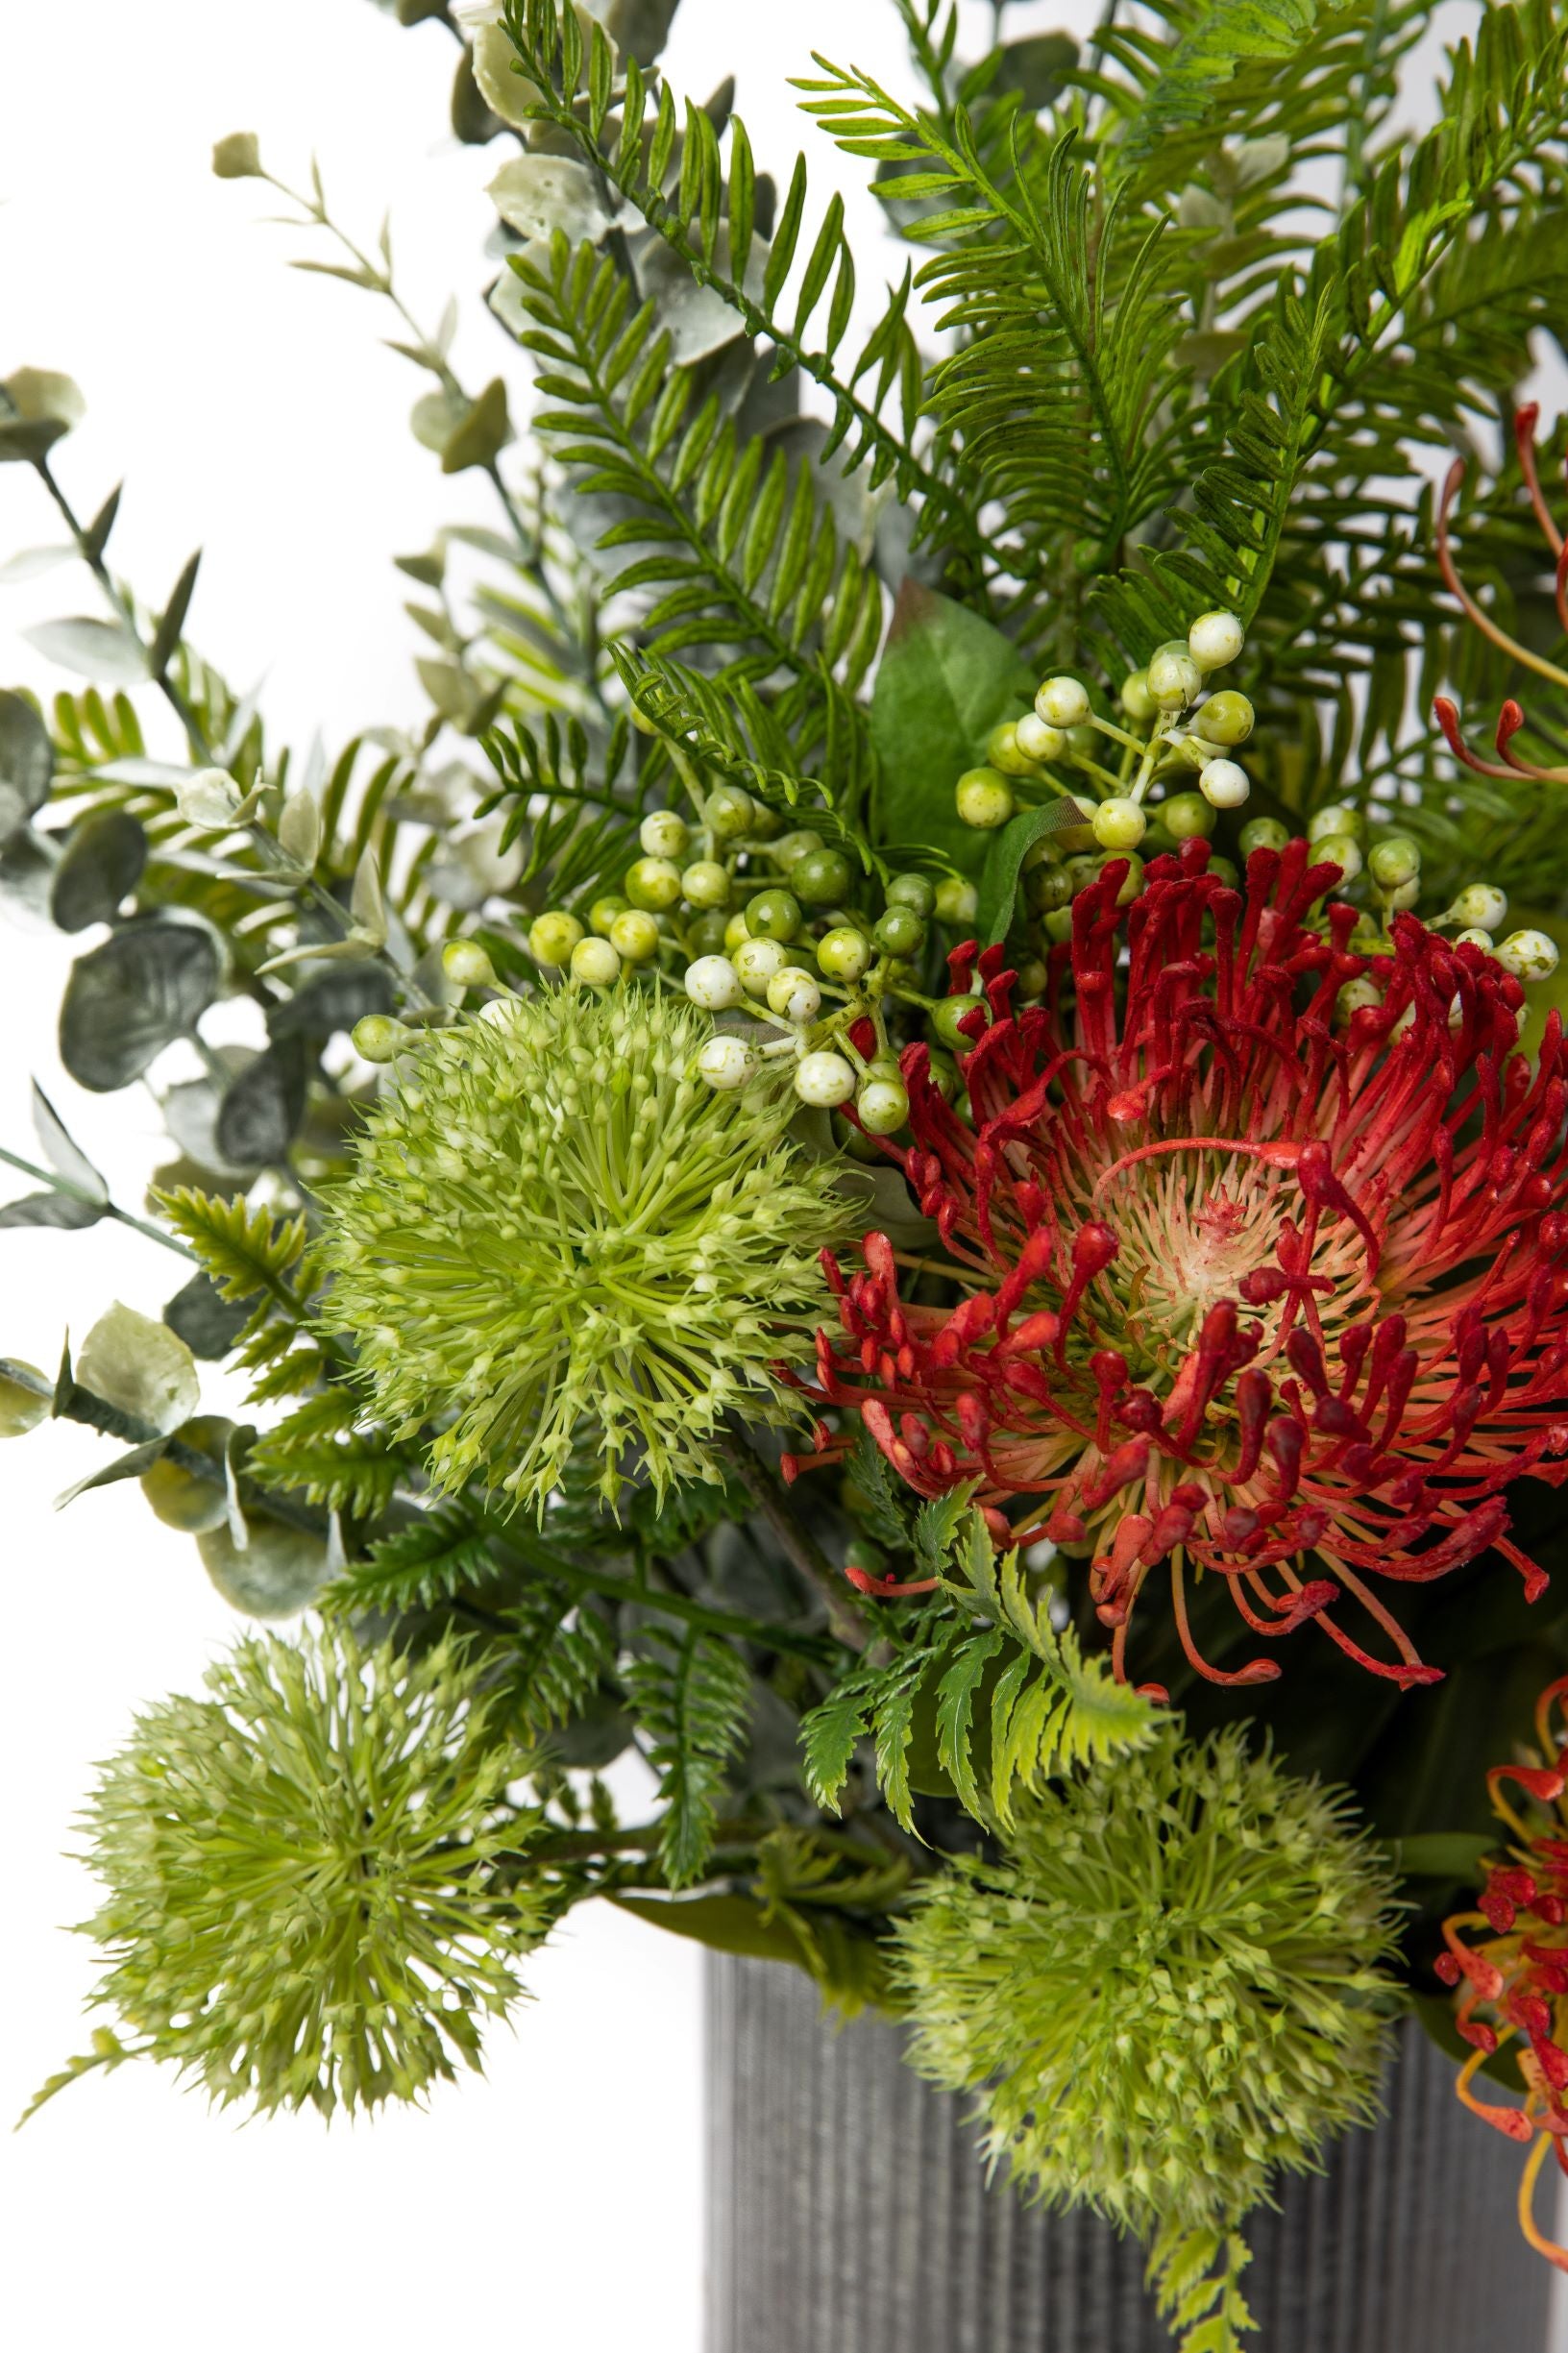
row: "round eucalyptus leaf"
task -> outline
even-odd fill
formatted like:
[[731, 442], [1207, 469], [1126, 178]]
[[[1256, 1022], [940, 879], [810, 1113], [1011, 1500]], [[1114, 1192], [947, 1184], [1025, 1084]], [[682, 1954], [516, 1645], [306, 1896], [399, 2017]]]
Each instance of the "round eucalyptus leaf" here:
[[73, 934], [95, 923], [112, 920], [120, 906], [140, 879], [148, 855], [147, 836], [141, 824], [125, 811], [110, 810], [86, 820], [71, 830], [52, 885], [50, 906], [56, 927]]
[[432, 391], [422, 396], [414, 404], [410, 417], [410, 426], [416, 439], [425, 447], [439, 454], [444, 451], [469, 413], [470, 404], [460, 396], [443, 391]]
[[0, 462], [37, 462], [80, 420], [86, 410], [83, 395], [71, 378], [59, 372], [23, 367], [0, 381]]
[[82, 1347], [75, 1369], [78, 1385], [165, 1435], [193, 1415], [199, 1403], [200, 1380], [190, 1350], [166, 1325], [116, 1301], [93, 1326]]
[[148, 674], [146, 651], [132, 633], [119, 623], [78, 615], [37, 625], [21, 632], [25, 639], [51, 661], [95, 682], [129, 684], [144, 681]]
[[[140, 1486], [156, 1516], [166, 1525], [190, 1534], [207, 1533], [227, 1522], [228, 1499], [224, 1478], [203, 1476], [164, 1455], [141, 1476]], [[172, 1436], [221, 1465], [234, 1424], [221, 1416], [198, 1416], [181, 1425]]]
[[517, 54], [502, 25], [494, 22], [478, 25], [474, 30], [471, 53], [473, 77], [478, 92], [488, 110], [502, 124], [518, 130], [527, 127], [527, 106], [539, 98], [538, 88], [517, 70]]
[[60, 1014], [60, 1053], [65, 1068], [75, 1081], [91, 1091], [113, 1091], [141, 1076], [169, 1042], [186, 1034], [216, 994], [221, 975], [219, 950], [208, 932], [194, 924], [152, 919], [129, 924], [73, 965]]
[[[47, 1389], [42, 1395], [9, 1373], [0, 1373], [0, 1438], [13, 1437], [26, 1434], [51, 1415], [52, 1399]], [[13, 1367], [16, 1372], [34, 1374], [40, 1382], [44, 1377], [29, 1364], [16, 1360]]]
[[225, 1092], [216, 1117], [215, 1143], [223, 1161], [245, 1169], [257, 1168], [284, 1161], [305, 1106], [309, 1058], [302, 1040], [293, 1037], [273, 1044], [248, 1064]]
[[23, 827], [48, 797], [54, 768], [53, 748], [45, 723], [32, 703], [17, 694], [0, 691], [0, 843]]
[[243, 1551], [236, 1546], [228, 1525], [218, 1525], [197, 1536], [198, 1549], [212, 1584], [233, 1607], [257, 1619], [274, 1620], [295, 1616], [306, 1607], [329, 1576], [326, 1539], [264, 1515], [247, 1516], [247, 1543]]
[[249, 1318], [249, 1305], [223, 1300], [205, 1272], [199, 1273], [164, 1305], [162, 1319], [199, 1360], [214, 1361], [228, 1356]]
[[600, 182], [589, 166], [572, 158], [546, 154], [527, 153], [508, 159], [488, 184], [487, 192], [503, 221], [525, 239], [550, 239], [559, 229], [573, 244], [598, 240], [617, 222], [601, 198]]

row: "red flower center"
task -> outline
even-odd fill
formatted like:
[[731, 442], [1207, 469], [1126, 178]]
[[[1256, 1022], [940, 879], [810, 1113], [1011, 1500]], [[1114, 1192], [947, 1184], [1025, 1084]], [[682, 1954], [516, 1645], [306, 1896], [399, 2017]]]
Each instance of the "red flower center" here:
[[[1011, 1541], [1041, 1534], [1090, 1552], [1090, 1590], [1121, 1667], [1128, 1619], [1152, 1568], [1167, 1561], [1177, 1624], [1193, 1663], [1215, 1679], [1260, 1681], [1278, 1672], [1263, 1656], [1226, 1676], [1199, 1658], [1188, 1629], [1186, 1578], [1221, 1574], [1248, 1625], [1273, 1637], [1314, 1616], [1350, 1654], [1403, 1682], [1434, 1679], [1366, 1577], [1422, 1582], [1496, 1544], [1538, 1590], [1545, 1579], [1507, 1541], [1503, 1487], [1520, 1472], [1568, 1476], [1565, 1103], [1560, 1025], [1550, 1017], [1535, 1070], [1516, 1051], [1520, 984], [1474, 946], [1452, 947], [1409, 917], [1396, 917], [1388, 953], [1352, 953], [1353, 908], [1320, 904], [1338, 870], [1310, 866], [1307, 844], [1253, 854], [1244, 895], [1209, 875], [1204, 843], [1150, 865], [1141, 896], [1118, 910], [1119, 866], [1075, 900], [1072, 943], [1055, 952], [1047, 1003], [1013, 1014], [999, 949], [977, 959], [990, 1011], [970, 1015], [967, 1118], [942, 1099], [919, 1045], [904, 1055], [913, 1143], [894, 1155], [947, 1248], [965, 1293], [955, 1308], [908, 1299], [887, 1238], [868, 1237], [865, 1271], [846, 1283], [833, 1264], [845, 1332], [819, 1340], [819, 1400], [856, 1410], [899, 1475], [927, 1496], [969, 1482]], [[1396, 1654], [1374, 1658], [1335, 1615], [1348, 1595], [1369, 1615]], [[1337, 1018], [1341, 989], [1370, 979], [1377, 998]], [[955, 986], [971, 986], [973, 949], [953, 958]], [[848, 1443], [844, 1428], [821, 1434], [818, 1460]]]

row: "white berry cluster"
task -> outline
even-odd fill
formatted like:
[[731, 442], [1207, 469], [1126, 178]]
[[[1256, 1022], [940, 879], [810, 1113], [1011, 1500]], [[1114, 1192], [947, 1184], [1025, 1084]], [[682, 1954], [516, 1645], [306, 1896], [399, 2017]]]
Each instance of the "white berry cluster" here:
[[[1244, 628], [1236, 614], [1213, 610], [1194, 619], [1186, 639], [1168, 641], [1122, 685], [1116, 721], [1095, 712], [1087, 687], [1074, 675], [1055, 675], [1041, 684], [1031, 711], [995, 728], [987, 746], [987, 764], [967, 772], [956, 785], [956, 809], [963, 822], [981, 829], [999, 828], [1015, 814], [1020, 781], [1082, 799], [1092, 797], [1090, 821], [1100, 853], [1129, 859], [1135, 890], [1142, 873], [1137, 854], [1153, 823], [1163, 831], [1163, 847], [1212, 829], [1216, 811], [1239, 808], [1249, 797], [1249, 779], [1233, 752], [1251, 734], [1255, 714], [1247, 697], [1234, 690], [1205, 691], [1210, 674], [1235, 661], [1244, 648]], [[1198, 771], [1198, 792], [1171, 791], [1171, 784], [1192, 769]], [[1071, 785], [1053, 771], [1072, 771]], [[1157, 784], [1164, 797], [1149, 799]]]

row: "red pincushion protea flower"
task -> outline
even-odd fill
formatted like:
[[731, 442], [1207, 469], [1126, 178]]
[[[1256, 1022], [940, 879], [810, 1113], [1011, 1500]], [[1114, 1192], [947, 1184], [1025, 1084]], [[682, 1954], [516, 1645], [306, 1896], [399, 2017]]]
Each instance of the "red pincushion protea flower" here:
[[[1177, 1627], [1192, 1663], [1216, 1681], [1262, 1682], [1279, 1670], [1262, 1656], [1226, 1676], [1196, 1655], [1185, 1590], [1193, 1570], [1223, 1576], [1247, 1625], [1272, 1638], [1313, 1617], [1351, 1656], [1404, 1684], [1436, 1679], [1367, 1580], [1425, 1582], [1495, 1545], [1539, 1592], [1545, 1576], [1507, 1540], [1506, 1484], [1523, 1472], [1568, 1477], [1568, 1271], [1562, 1036], [1551, 1015], [1534, 1072], [1515, 1047], [1520, 984], [1474, 945], [1451, 946], [1401, 915], [1386, 954], [1350, 953], [1355, 910], [1332, 903], [1322, 934], [1304, 919], [1339, 874], [1298, 843], [1251, 856], [1244, 895], [1207, 872], [1206, 844], [1151, 862], [1142, 895], [1119, 911], [1120, 861], [1074, 901], [1071, 945], [1054, 951], [1048, 1002], [1013, 1014], [999, 949], [978, 958], [989, 1005], [968, 1015], [974, 1049], [963, 1060], [973, 1127], [942, 1100], [923, 1045], [905, 1050], [912, 1144], [894, 1155], [970, 1287], [953, 1309], [903, 1303], [895, 1252], [873, 1233], [848, 1284], [829, 1258], [845, 1330], [819, 1336], [817, 1403], [855, 1410], [901, 1479], [925, 1497], [969, 1482], [1010, 1543], [1042, 1536], [1092, 1547], [1090, 1588], [1121, 1674], [1130, 1614], [1156, 1564], [1167, 1563]], [[1393, 1657], [1373, 1657], [1338, 1622], [1347, 1596], [1370, 1616]], [[1346, 1024], [1334, 1025], [1338, 992], [1353, 980], [1372, 984]], [[972, 947], [951, 960], [961, 990], [974, 973]], [[850, 1443], [820, 1429], [818, 1461]]]
[[[1520, 2182], [1520, 2223], [1530, 2243], [1560, 2268], [1568, 2270], [1568, 2250], [1543, 2238], [1532, 2218], [1535, 2184], [1549, 2148], [1568, 2172], [1568, 1744], [1550, 1735], [1554, 1705], [1562, 1716], [1568, 1679], [1549, 1685], [1536, 1706], [1536, 1726], [1541, 1754], [1555, 1760], [1551, 1765], [1497, 1767], [1487, 1777], [1494, 1808], [1517, 1838], [1506, 1860], [1491, 1865], [1477, 1911], [1452, 1916], [1443, 1925], [1447, 1949], [1434, 1965], [1443, 1983], [1466, 1988], [1455, 2021], [1460, 2035], [1476, 2048], [1458, 2078], [1458, 2095], [1479, 2117], [1519, 2144], [1535, 2143]], [[1471, 2086], [1487, 2056], [1511, 2042], [1527, 2092], [1523, 2108], [1481, 2100]], [[1534, 1834], [1502, 1793], [1502, 1782], [1512, 1781], [1542, 1805], [1555, 1805], [1556, 1819], [1548, 1834]], [[1468, 1942], [1459, 1931], [1479, 1928], [1491, 1932], [1479, 1943]]]

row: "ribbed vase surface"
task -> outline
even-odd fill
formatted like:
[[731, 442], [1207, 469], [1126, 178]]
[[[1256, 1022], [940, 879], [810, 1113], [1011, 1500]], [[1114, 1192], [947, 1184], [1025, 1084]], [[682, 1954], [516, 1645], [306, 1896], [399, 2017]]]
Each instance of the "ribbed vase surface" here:
[[[708, 1982], [708, 2353], [1169, 2353], [1170, 2342], [1143, 2292], [1141, 2252], [1093, 2218], [1031, 2212], [1009, 2190], [987, 2187], [960, 2101], [920, 2081], [902, 2061], [897, 2028], [870, 2019], [834, 2032], [808, 1979], [789, 1967], [710, 1955]], [[1523, 2153], [1459, 2109], [1452, 2067], [1414, 2025], [1407, 2027], [1384, 2088], [1384, 2120], [1336, 2144], [1324, 2175], [1286, 2183], [1280, 2212], [1251, 2218], [1245, 2289], [1259, 2325], [1258, 2353], [1547, 2353], [1551, 2271], [1520, 2240], [1514, 2207]]]

